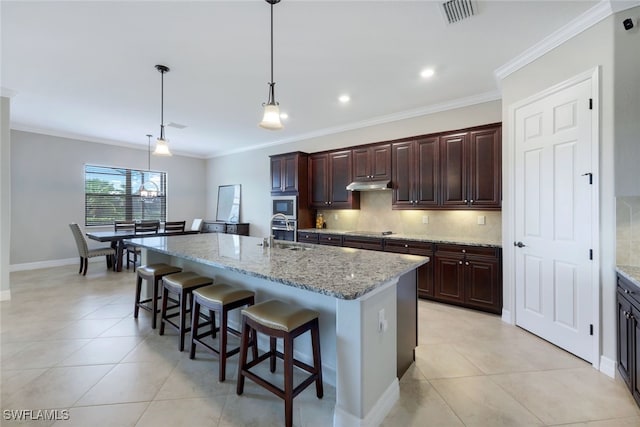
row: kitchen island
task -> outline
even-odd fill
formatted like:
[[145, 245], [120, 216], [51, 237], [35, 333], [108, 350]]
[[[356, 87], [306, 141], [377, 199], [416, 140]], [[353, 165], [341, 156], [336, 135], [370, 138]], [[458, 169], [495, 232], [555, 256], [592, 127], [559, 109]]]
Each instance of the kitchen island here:
[[[143, 263], [167, 262], [214, 278], [216, 283], [227, 283], [255, 291], [257, 302], [275, 298], [319, 311], [323, 372], [324, 380], [336, 387], [336, 404], [334, 412], [334, 426], [374, 426], [380, 423], [399, 397], [398, 379], [413, 359], [413, 352], [417, 344], [417, 306], [415, 269], [429, 261], [426, 257], [367, 251], [349, 248], [327, 247], [276, 241], [272, 247], [263, 247], [261, 238], [218, 234], [201, 234], [189, 236], [149, 237], [127, 241], [143, 248]], [[310, 338], [304, 336], [296, 340], [296, 357], [311, 362]], [[230, 324], [239, 325], [239, 316], [230, 319]], [[261, 348], [268, 348], [267, 340], [258, 342]]]

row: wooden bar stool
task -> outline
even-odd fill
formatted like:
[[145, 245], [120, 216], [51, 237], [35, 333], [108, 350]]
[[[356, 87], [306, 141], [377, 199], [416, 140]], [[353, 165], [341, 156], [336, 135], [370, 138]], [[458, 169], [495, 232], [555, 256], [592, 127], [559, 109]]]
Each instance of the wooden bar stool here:
[[[244, 377], [248, 378], [285, 400], [285, 427], [292, 427], [293, 405], [293, 398], [312, 383], [316, 382], [316, 392], [318, 399], [323, 397], [322, 369], [320, 351], [318, 312], [313, 311], [277, 300], [269, 300], [247, 308], [242, 311], [242, 334], [237, 386], [237, 394], [242, 395], [244, 386]], [[266, 359], [270, 359], [270, 371], [275, 373], [276, 363], [276, 356], [284, 360], [284, 390], [278, 387], [256, 374], [249, 370]], [[313, 356], [313, 367], [294, 359], [294, 339], [307, 331], [311, 331], [311, 336]], [[251, 330], [263, 333], [270, 337], [270, 350], [247, 364], [247, 352]], [[293, 387], [293, 366], [303, 369], [311, 374], [297, 386]], [[284, 342], [284, 354], [276, 350], [276, 338], [282, 338]], [[257, 341], [257, 335], [253, 339]]]
[[[228, 327], [228, 314], [230, 310], [253, 305], [255, 296], [254, 292], [237, 288], [226, 284], [217, 284], [197, 289], [193, 293], [193, 301], [191, 333], [190, 360], [195, 358], [196, 344], [202, 345], [219, 356], [219, 381], [223, 382], [226, 378], [226, 362], [227, 358], [239, 352], [240, 346], [228, 351], [227, 346], [227, 332], [240, 337], [240, 332]], [[220, 331], [219, 350], [202, 340], [210, 335], [215, 339], [217, 331]], [[208, 322], [200, 323], [200, 311], [201, 307], [209, 310]], [[216, 311], [220, 319], [220, 327], [216, 329], [215, 315]], [[199, 333], [199, 329], [211, 325], [209, 330]], [[254, 344], [254, 358], [257, 358], [257, 348]]]
[[[152, 328], [156, 329], [156, 314], [158, 310], [157, 304], [159, 287], [159, 282], [164, 276], [182, 271], [181, 268], [162, 263], [156, 263], [158, 264], [153, 264], [142, 266], [137, 269], [136, 289], [135, 301], [134, 318], [138, 318], [139, 308], [142, 308], [152, 313]], [[143, 279], [153, 284], [153, 290], [152, 297], [144, 300], [140, 300], [141, 296], [141, 287]], [[151, 301], [151, 307], [145, 305]]]
[[[164, 335], [165, 321], [179, 331], [179, 350], [184, 351], [184, 341], [185, 333], [192, 330], [186, 326], [186, 314], [193, 305], [193, 291], [199, 288], [213, 284], [213, 279], [199, 275], [193, 272], [180, 272], [168, 275], [163, 278], [163, 297], [161, 313], [161, 321], [159, 335]], [[176, 304], [168, 307], [169, 293], [176, 294], [178, 298]], [[170, 320], [171, 318], [179, 316], [179, 320], [177, 324]], [[168, 313], [168, 310], [179, 309], [172, 313]], [[187, 298], [189, 301], [189, 310], [187, 307]]]

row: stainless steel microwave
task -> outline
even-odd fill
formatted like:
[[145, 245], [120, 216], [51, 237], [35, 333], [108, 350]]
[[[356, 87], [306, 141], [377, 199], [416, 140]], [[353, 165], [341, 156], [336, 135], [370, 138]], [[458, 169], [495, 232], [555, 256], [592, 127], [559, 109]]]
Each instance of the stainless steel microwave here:
[[297, 220], [297, 196], [273, 196], [272, 199], [272, 214], [274, 215], [279, 213], [284, 215], [290, 220]]

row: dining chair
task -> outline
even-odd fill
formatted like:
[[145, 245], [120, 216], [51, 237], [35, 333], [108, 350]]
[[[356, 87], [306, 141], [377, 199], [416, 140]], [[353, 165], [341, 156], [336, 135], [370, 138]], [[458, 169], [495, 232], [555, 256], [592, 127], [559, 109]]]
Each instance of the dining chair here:
[[186, 221], [166, 221], [164, 227], [164, 231], [168, 233], [175, 232], [184, 232], [185, 230]]
[[[153, 235], [158, 233], [159, 228], [160, 224], [159, 220], [146, 220], [144, 221], [136, 222], [134, 225], [134, 233], [142, 237], [148, 235]], [[134, 263], [133, 264], [133, 271], [136, 272], [136, 265], [138, 261], [138, 256], [141, 252], [140, 248], [129, 244], [126, 248], [127, 269], [129, 269], [130, 262]], [[133, 255], [133, 259], [131, 259], [131, 255]]]
[[80, 265], [79, 274], [86, 275], [88, 264], [88, 259], [93, 257], [102, 256], [106, 257], [107, 268], [111, 268], [115, 265], [116, 250], [110, 247], [105, 247], [93, 249], [89, 249], [85, 238], [78, 224], [72, 222], [69, 226], [75, 239], [80, 259]]
[[135, 222], [133, 221], [121, 220], [117, 220], [115, 221], [114, 222], [114, 230], [115, 232], [120, 231], [135, 231]]

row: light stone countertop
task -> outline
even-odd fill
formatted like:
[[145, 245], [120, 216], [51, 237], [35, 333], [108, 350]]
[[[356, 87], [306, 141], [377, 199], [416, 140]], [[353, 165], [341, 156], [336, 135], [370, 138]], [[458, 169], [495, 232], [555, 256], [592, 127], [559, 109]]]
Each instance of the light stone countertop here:
[[219, 268], [238, 272], [341, 299], [356, 299], [377, 288], [392, 279], [400, 276], [428, 262], [428, 257], [311, 244], [277, 241], [269, 248], [262, 248], [262, 238], [227, 234], [205, 233], [193, 235], [137, 238], [126, 242], [165, 254], [182, 258]]
[[640, 267], [619, 265], [615, 267], [617, 271], [629, 280], [633, 282], [636, 286], [640, 287]]
[[349, 236], [355, 236], [370, 237], [386, 239], [409, 240], [424, 242], [441, 243], [458, 244], [498, 248], [502, 247], [502, 242], [493, 240], [464, 237], [438, 236], [431, 235], [394, 233], [389, 235], [382, 235], [382, 232], [376, 236], [365, 233], [359, 234], [358, 231], [353, 231], [329, 229], [319, 229], [311, 228], [309, 229], [299, 229], [298, 232], [315, 233], [340, 235]]

